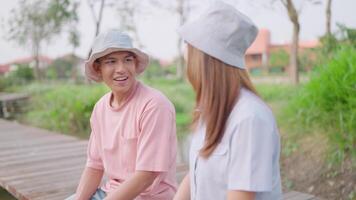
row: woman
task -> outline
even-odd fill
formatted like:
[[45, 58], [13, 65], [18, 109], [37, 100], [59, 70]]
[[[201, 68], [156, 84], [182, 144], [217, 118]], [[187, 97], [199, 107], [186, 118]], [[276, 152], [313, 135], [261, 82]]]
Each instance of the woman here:
[[244, 61], [245, 52], [254, 40], [257, 34], [257, 29], [248, 18], [231, 6], [221, 2], [216, 2], [196, 21], [183, 25], [179, 31], [180, 35], [188, 45], [187, 72], [188, 78], [196, 94], [196, 105], [193, 120], [194, 131], [189, 156], [189, 172], [182, 182], [175, 196], [175, 200], [193, 199], [198, 200], [220, 200], [224, 199], [235, 200], [276, 200], [281, 199], [281, 189], [279, 165], [280, 142], [278, 130], [273, 114], [267, 105], [261, 100], [249, 78]]

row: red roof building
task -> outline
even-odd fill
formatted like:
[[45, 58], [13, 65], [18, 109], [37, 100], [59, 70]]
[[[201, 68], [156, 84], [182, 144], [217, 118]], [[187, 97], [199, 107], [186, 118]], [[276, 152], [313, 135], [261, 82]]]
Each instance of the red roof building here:
[[245, 59], [247, 68], [249, 69], [262, 67], [268, 65], [269, 52], [270, 44], [270, 34], [269, 30], [265, 29], [260, 29], [260, 30], [255, 40], [249, 48], [247, 49]]
[[[35, 58], [34, 56], [30, 56], [30, 57], [19, 58], [12, 61], [6, 64], [6, 65], [12, 66], [22, 64], [27, 64], [31, 67], [33, 67], [35, 63]], [[40, 55], [39, 58], [39, 67], [41, 68], [45, 68], [50, 65], [53, 61], [52, 59], [46, 56]]]
[[[255, 40], [250, 47], [246, 50], [245, 60], [248, 71], [249, 70], [265, 68], [268, 69], [270, 54], [276, 52], [282, 50], [289, 54], [291, 46], [291, 44], [271, 44], [271, 37], [269, 29], [260, 29], [258, 34]], [[309, 55], [306, 55], [311, 59], [313, 59], [316, 57], [305, 50], [313, 49], [320, 46], [320, 42], [316, 40], [314, 41], [303, 41], [299, 43], [299, 51], [301, 54], [305, 52]]]
[[0, 63], [0, 75], [3, 75], [10, 71], [10, 66], [8, 65], [1, 65]]

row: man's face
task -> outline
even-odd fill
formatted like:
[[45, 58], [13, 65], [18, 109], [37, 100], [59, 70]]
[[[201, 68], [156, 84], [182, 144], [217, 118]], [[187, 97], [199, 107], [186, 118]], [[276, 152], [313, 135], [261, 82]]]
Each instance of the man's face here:
[[94, 66], [98, 73], [102, 76], [103, 80], [108, 87], [110, 87], [113, 92], [117, 94], [124, 94], [129, 92], [133, 89], [136, 82], [136, 75], [137, 77], [136, 68], [137, 64], [136, 59], [133, 53], [124, 51], [114, 52], [107, 55], [103, 57], [98, 59], [98, 63]]

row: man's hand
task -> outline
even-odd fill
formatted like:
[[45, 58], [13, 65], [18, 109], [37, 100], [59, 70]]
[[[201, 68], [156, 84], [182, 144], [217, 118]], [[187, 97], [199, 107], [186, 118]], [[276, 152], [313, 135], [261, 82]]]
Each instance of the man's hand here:
[[103, 176], [103, 171], [87, 167], [86, 167], [83, 172], [81, 177], [80, 182], [76, 191], [76, 200], [88, 200], [95, 192], [99, 186], [102, 178]]
[[127, 180], [114, 191], [108, 195], [105, 199], [106, 200], [118, 200], [116, 199], [125, 200], [131, 200], [138, 196], [141, 193], [147, 189], [154, 181], [159, 174], [159, 172], [140, 171], [136, 171], [132, 176], [132, 177]]

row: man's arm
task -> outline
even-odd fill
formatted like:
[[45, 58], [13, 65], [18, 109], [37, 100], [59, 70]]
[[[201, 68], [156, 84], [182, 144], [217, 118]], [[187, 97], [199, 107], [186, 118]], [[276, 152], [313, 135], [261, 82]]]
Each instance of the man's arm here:
[[102, 170], [94, 169], [86, 166], [82, 174], [79, 185], [78, 186], [76, 192], [76, 200], [88, 200], [95, 192], [99, 186], [102, 178], [103, 176], [103, 172]]
[[255, 192], [241, 191], [233, 190], [229, 190], [227, 196], [227, 200], [255, 200]]
[[138, 195], [144, 191], [153, 183], [155, 179], [159, 174], [158, 172], [140, 171], [136, 171], [132, 176], [132, 177], [127, 180], [114, 191], [108, 195], [105, 199], [106, 200], [118, 200], [116, 199], [125, 200], [131, 200], [138, 196]]
[[189, 171], [188, 173], [184, 178], [181, 183], [176, 194], [174, 198], [174, 200], [190, 200], [190, 184]]

